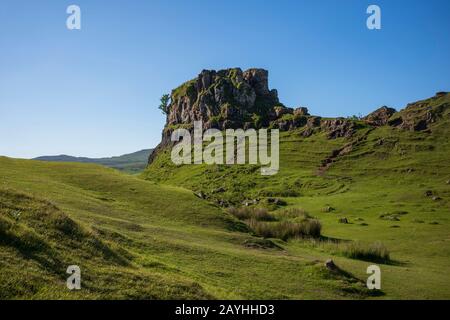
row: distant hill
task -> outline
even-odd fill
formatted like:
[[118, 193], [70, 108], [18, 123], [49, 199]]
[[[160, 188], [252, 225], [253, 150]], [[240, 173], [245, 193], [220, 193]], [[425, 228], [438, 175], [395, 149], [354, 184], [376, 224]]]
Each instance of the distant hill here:
[[142, 171], [146, 168], [149, 156], [152, 153], [153, 149], [145, 149], [132, 153], [119, 156], [101, 158], [97, 158], [77, 157], [67, 155], [47, 156], [43, 156], [35, 158], [32, 160], [59, 162], [93, 163], [98, 164], [113, 168], [122, 171], [129, 173], [137, 173]]

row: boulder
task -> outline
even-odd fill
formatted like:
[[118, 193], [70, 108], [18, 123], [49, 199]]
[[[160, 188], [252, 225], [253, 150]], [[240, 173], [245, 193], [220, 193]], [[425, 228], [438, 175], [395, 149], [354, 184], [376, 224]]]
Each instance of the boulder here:
[[293, 114], [295, 115], [304, 116], [309, 116], [308, 109], [305, 107], [298, 107], [293, 110]]
[[291, 108], [287, 108], [283, 106], [276, 106], [274, 107], [274, 111], [277, 119], [283, 116], [284, 115], [289, 114], [293, 114], [293, 109]]
[[348, 138], [352, 136], [356, 130], [356, 126], [354, 122], [346, 119], [340, 118], [336, 118], [338, 119], [326, 120], [322, 122], [321, 127], [327, 134], [328, 139], [334, 139], [344, 137]]
[[324, 212], [328, 213], [333, 211], [335, 210], [334, 208], [330, 206], [325, 206], [327, 207], [323, 208], [323, 212]]
[[396, 113], [396, 110], [392, 108], [386, 107], [388, 106], [384, 106], [369, 114], [369, 115], [363, 118], [364, 121], [370, 125], [375, 126], [383, 126], [388, 124], [388, 122], [392, 115]]
[[348, 224], [349, 222], [347, 218], [345, 217], [341, 218], [339, 218], [338, 222], [344, 224]]
[[327, 261], [326, 259], [325, 266], [326, 268], [331, 271], [336, 271], [338, 268], [332, 259], [328, 259]]
[[303, 137], [307, 137], [311, 136], [314, 132], [314, 129], [320, 127], [321, 119], [321, 117], [316, 116], [312, 116], [307, 118], [306, 127], [302, 134]]
[[316, 116], [311, 116], [313, 117], [309, 117], [307, 121], [307, 127], [311, 128], [318, 127], [320, 126], [322, 117]]

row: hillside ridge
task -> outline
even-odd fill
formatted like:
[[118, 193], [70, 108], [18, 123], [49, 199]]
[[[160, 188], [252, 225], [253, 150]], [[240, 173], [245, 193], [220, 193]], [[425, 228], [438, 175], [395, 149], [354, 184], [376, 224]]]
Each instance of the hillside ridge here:
[[132, 173], [136, 173], [142, 171], [146, 166], [148, 158], [154, 149], [144, 149], [131, 153], [125, 154], [118, 156], [97, 158], [81, 157], [77, 157], [68, 155], [44, 156], [37, 157], [32, 159], [33, 160], [41, 161], [58, 162], [92, 163], [114, 168], [125, 172]]
[[383, 106], [363, 118], [351, 117], [323, 118], [319, 116], [310, 115], [308, 108], [303, 106], [297, 107], [288, 107], [279, 101], [277, 89], [269, 89], [269, 73], [266, 69], [253, 68], [243, 71], [239, 68], [230, 68], [218, 71], [212, 70], [204, 70], [195, 78], [184, 83], [172, 91], [165, 124], [162, 134], [161, 142], [150, 156], [148, 163], [152, 163], [162, 149], [172, 144], [170, 140], [171, 134], [174, 130], [180, 128], [192, 130], [194, 121], [202, 121], [203, 129], [215, 128], [220, 130], [231, 129], [267, 128], [288, 131], [304, 128], [302, 136], [307, 137], [320, 132], [325, 132], [329, 140], [343, 137], [350, 138], [362, 127], [374, 127], [387, 126], [396, 127], [407, 130], [420, 131], [429, 130], [431, 124], [439, 120], [444, 111], [449, 108], [448, 92], [437, 92], [434, 97], [408, 104], [405, 108], [397, 112], [394, 108]]

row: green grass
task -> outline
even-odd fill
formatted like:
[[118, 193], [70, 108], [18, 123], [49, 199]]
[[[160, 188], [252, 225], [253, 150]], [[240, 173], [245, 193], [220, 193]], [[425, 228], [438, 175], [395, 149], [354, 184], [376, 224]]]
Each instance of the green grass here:
[[[291, 251], [290, 244], [277, 240], [263, 240], [248, 233], [245, 225], [223, 210], [196, 197], [192, 192], [179, 187], [163, 186], [96, 165], [69, 163], [56, 163], [0, 158], [0, 297], [7, 299], [23, 298], [28, 299], [201, 299], [211, 298], [229, 299], [310, 299], [317, 298], [328, 299], [367, 298], [369, 294], [360, 278], [329, 274], [322, 264], [325, 258], [304, 251], [300, 254]], [[66, 268], [73, 264], [81, 266], [82, 291], [70, 291], [65, 288]]]
[[309, 239], [309, 241], [302, 244], [305, 245], [309, 245], [313, 248], [322, 251], [335, 255], [347, 257], [352, 259], [385, 264], [394, 264], [399, 262], [391, 260], [389, 249], [382, 243], [378, 241], [373, 243], [366, 243], [358, 241], [341, 241], [334, 239], [328, 239]]
[[[450, 280], [447, 271], [450, 260], [450, 187], [450, 167], [448, 163], [450, 156], [450, 94], [443, 97], [426, 100], [427, 110], [439, 111], [440, 117], [431, 125], [430, 132], [414, 132], [386, 126], [373, 129], [360, 123], [354, 138], [329, 140], [324, 132], [317, 133], [308, 138], [301, 136], [303, 129], [281, 133], [280, 150], [280, 170], [276, 176], [261, 176], [258, 166], [239, 165], [229, 166], [186, 165], [177, 167], [171, 163], [169, 151], [161, 152], [142, 177], [154, 182], [180, 186], [205, 194], [206, 201], [228, 205], [239, 206], [246, 200], [260, 200], [257, 206], [266, 206], [274, 217], [286, 207], [267, 205], [267, 197], [278, 197], [287, 203], [287, 208], [302, 209], [318, 219], [322, 226], [321, 233], [325, 240], [342, 242], [338, 250], [332, 250], [327, 246], [310, 246], [307, 241], [291, 240], [284, 247], [289, 254], [301, 256], [311, 255], [319, 260], [331, 256], [339, 266], [363, 279], [370, 260], [381, 261], [383, 298], [415, 299], [450, 299]], [[320, 172], [322, 161], [351, 141], [355, 142], [351, 151], [344, 155], [337, 157], [327, 170]], [[424, 194], [429, 190], [441, 200], [436, 200]], [[340, 218], [347, 218], [348, 224], [339, 223]], [[378, 248], [374, 248], [374, 243], [381, 243]]]
[[[141, 178], [96, 165], [18, 160], [0, 157], [0, 297], [8, 299], [22, 298], [33, 299], [209, 299], [450, 299], [448, 268], [450, 257], [450, 167], [448, 163], [450, 152], [450, 115], [447, 107], [428, 132], [412, 132], [386, 126], [374, 130], [360, 123], [355, 138], [329, 140], [323, 131], [304, 139], [301, 129], [281, 134], [279, 174], [272, 176], [261, 176], [258, 166], [216, 166], [196, 165], [176, 166], [170, 161], [168, 149], [160, 153]], [[286, 237], [273, 233], [264, 236], [282, 238], [286, 240], [253, 236], [245, 217], [266, 224], [284, 224], [282, 231], [312, 217], [321, 223], [320, 238]], [[367, 266], [377, 263], [382, 270], [382, 294], [374, 295], [364, 288]], [[241, 221], [225, 210], [226, 205], [241, 206], [244, 200], [254, 200], [269, 213], [243, 213]], [[66, 268], [74, 263], [82, 269], [82, 290], [73, 293], [65, 288]], [[353, 150], [336, 158], [327, 170], [320, 170], [323, 160], [353, 141]], [[431, 108], [439, 108], [450, 99], [448, 95], [428, 103]], [[330, 272], [323, 265], [331, 257], [339, 268], [340, 272]], [[277, 231], [278, 225], [263, 226]], [[194, 196], [202, 192], [204, 200]], [[338, 223], [345, 217], [349, 223]], [[428, 191], [440, 200], [433, 200]]]

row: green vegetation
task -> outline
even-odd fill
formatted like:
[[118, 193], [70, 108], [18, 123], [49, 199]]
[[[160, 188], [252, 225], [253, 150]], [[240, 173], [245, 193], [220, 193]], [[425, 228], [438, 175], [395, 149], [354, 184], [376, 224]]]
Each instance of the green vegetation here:
[[228, 212], [237, 218], [241, 220], [248, 220], [253, 219], [259, 221], [272, 221], [276, 220], [276, 218], [268, 213], [268, 211], [264, 208], [259, 208], [243, 207], [238, 209], [233, 207], [229, 208]]
[[[352, 138], [327, 139], [326, 132], [317, 132], [308, 137], [302, 135], [305, 128], [281, 133], [279, 174], [272, 176], [261, 176], [258, 165], [190, 165], [176, 166], [171, 162], [169, 149], [162, 150], [141, 177], [127, 175], [115, 170], [92, 164], [46, 162], [0, 158], [0, 298], [113, 299], [117, 298], [134, 299], [267, 299], [450, 299], [448, 268], [450, 257], [450, 169], [448, 162], [450, 151], [450, 110], [440, 106], [450, 101], [447, 95], [424, 103], [435, 119], [427, 130], [415, 131], [386, 126], [373, 129], [361, 123]], [[375, 295], [365, 288], [367, 266], [377, 263], [382, 269], [382, 292]], [[73, 292], [65, 288], [66, 267], [75, 264], [82, 269], [82, 290]], [[337, 271], [328, 270], [323, 264], [330, 257], [338, 267]], [[408, 114], [408, 121], [415, 125], [415, 118]]]
[[254, 231], [256, 235], [265, 238], [276, 238], [281, 239], [285, 241], [292, 238], [319, 237], [321, 229], [321, 225], [319, 221], [314, 219], [306, 219], [300, 222], [295, 223], [290, 221], [270, 222], [262, 222], [252, 218], [249, 222], [249, 227]]
[[392, 260], [390, 256], [390, 251], [384, 244], [378, 241], [371, 243], [356, 241], [346, 241], [336, 239], [322, 238], [318, 239], [310, 238], [308, 242], [303, 242], [301, 246], [308, 246], [320, 251], [329, 253], [336, 256], [342, 256], [354, 259], [371, 262], [386, 264], [394, 264], [398, 262]]
[[195, 94], [196, 96], [196, 88], [195, 90], [196, 79], [192, 79], [192, 80], [186, 82], [181, 85], [177, 88], [173, 90], [172, 91], [171, 96], [171, 100], [174, 101], [178, 100], [180, 97], [187, 96], [193, 100], [191, 101], [195, 101], [196, 99]]
[[365, 245], [359, 242], [353, 242], [346, 245], [343, 252], [344, 255], [350, 258], [363, 260], [368, 261], [385, 263], [390, 261], [390, 255], [389, 251], [382, 243], [378, 242], [369, 245]]
[[279, 212], [276, 216], [269, 214], [266, 208], [257, 208], [245, 207], [237, 209], [232, 207], [227, 211], [240, 220], [244, 220], [252, 232], [256, 235], [265, 238], [277, 238], [286, 241], [291, 238], [320, 237], [321, 225], [317, 219], [314, 219], [302, 210], [295, 209], [291, 209]]
[[[170, 160], [170, 154], [166, 151], [161, 152], [142, 176], [147, 179], [157, 183], [181, 186], [203, 194], [206, 201], [222, 206], [233, 206], [238, 208], [245, 203], [269, 209], [268, 215], [275, 217], [275, 221], [257, 221], [257, 225], [266, 227], [280, 222], [278, 215], [290, 208], [305, 210], [321, 222], [321, 240], [316, 240], [321, 245], [313, 246], [305, 239], [290, 238], [284, 248], [290, 254], [303, 256], [309, 254], [320, 259], [331, 257], [340, 267], [362, 279], [366, 277], [365, 272], [369, 261], [382, 264], [384, 298], [450, 298], [450, 281], [446, 270], [450, 259], [450, 167], [448, 163], [450, 152], [450, 94], [422, 101], [412, 107], [406, 119], [412, 124], [421, 123], [413, 117], [423, 117], [426, 111], [435, 119], [427, 130], [415, 131], [386, 126], [373, 129], [359, 121], [356, 132], [352, 138], [328, 139], [325, 132], [319, 132], [307, 137], [301, 135], [306, 128], [280, 133], [280, 169], [278, 175], [261, 177], [258, 165], [212, 165], [196, 165], [174, 166]], [[268, 197], [276, 197], [285, 202], [287, 206], [268, 204]], [[392, 116], [391, 121], [406, 113], [402, 111]], [[330, 166], [324, 166], [325, 160], [332, 158]], [[281, 220], [296, 223], [291, 218]], [[345, 148], [346, 153], [338, 153]], [[344, 218], [348, 223], [340, 223]]]
[[[192, 192], [182, 188], [159, 185], [94, 164], [63, 163], [20, 160], [0, 157], [0, 294], [2, 298], [65, 299], [185, 299], [226, 298], [261, 299], [270, 298], [287, 299], [320, 298], [324, 299], [365, 298], [370, 296], [362, 281], [353, 276], [331, 275], [322, 264], [326, 257], [309, 253], [306, 249], [301, 253], [293, 252], [289, 243], [278, 240], [262, 239], [251, 235], [245, 225], [223, 210], [196, 197]], [[65, 285], [66, 267], [74, 264], [80, 266], [82, 271], [82, 291], [68, 291]]]
[[169, 113], [170, 97], [170, 95], [168, 94], [164, 94], [160, 99], [160, 104], [158, 107], [159, 111], [160, 109], [162, 113], [166, 115]]
[[116, 169], [120, 171], [132, 174], [136, 174], [142, 172], [146, 167], [148, 163], [148, 159], [153, 149], [145, 149], [132, 153], [114, 157], [104, 158], [97, 158], [75, 157], [65, 155], [53, 156], [44, 156], [33, 159], [34, 160], [57, 162], [66, 162], [89, 163], [99, 164]]

